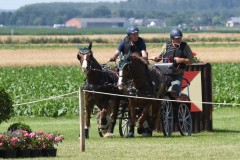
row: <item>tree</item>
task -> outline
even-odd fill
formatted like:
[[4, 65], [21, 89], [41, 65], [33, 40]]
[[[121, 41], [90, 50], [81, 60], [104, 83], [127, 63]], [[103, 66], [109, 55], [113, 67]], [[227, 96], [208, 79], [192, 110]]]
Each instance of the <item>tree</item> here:
[[95, 10], [94, 8], [93, 13], [92, 15], [95, 17], [111, 17], [111, 12], [106, 6], [102, 5], [98, 6]]
[[212, 17], [212, 25], [216, 26], [220, 26], [223, 25], [222, 20], [219, 16], [216, 16]]

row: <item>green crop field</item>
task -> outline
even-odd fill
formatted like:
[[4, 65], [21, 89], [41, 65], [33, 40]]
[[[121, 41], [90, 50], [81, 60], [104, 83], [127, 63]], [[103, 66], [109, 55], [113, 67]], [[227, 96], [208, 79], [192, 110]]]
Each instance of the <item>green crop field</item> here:
[[[78, 108], [78, 95], [76, 91], [83, 83], [85, 76], [81, 71], [79, 67], [75, 66], [71, 67], [57, 67], [43, 66], [41, 67], [8, 67], [0, 68], [0, 75], [1, 87], [5, 88], [8, 93], [10, 94], [14, 101], [15, 107], [15, 115], [24, 116], [46, 116], [53, 117], [60, 116], [68, 114], [78, 114], [77, 106]], [[238, 83], [240, 80], [240, 63], [223, 63], [219, 64], [212, 64], [213, 80], [213, 94], [214, 102], [219, 103], [240, 103], [240, 84]], [[46, 99], [47, 98], [61, 95], [66, 94], [71, 94], [60, 98], [49, 100], [40, 101], [40, 102], [23, 105], [19, 105], [19, 104]]]

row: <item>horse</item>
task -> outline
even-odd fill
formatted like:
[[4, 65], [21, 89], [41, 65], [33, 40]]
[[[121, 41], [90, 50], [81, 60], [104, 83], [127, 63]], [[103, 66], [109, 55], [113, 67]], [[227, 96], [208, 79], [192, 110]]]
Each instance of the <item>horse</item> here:
[[[77, 55], [77, 58], [80, 62], [82, 70], [85, 74], [86, 78], [84, 86], [84, 90], [104, 92], [107, 93], [115, 93], [115, 94], [119, 93], [118, 87], [116, 85], [118, 81], [118, 77], [117, 73], [99, 64], [93, 55], [92, 48], [92, 43], [90, 42], [88, 47], [83, 47], [85, 48], [78, 47], [79, 51]], [[90, 119], [91, 113], [95, 104], [99, 108], [100, 112], [98, 116], [99, 118], [98, 122], [99, 126], [99, 130], [101, 131], [100, 135], [104, 133], [104, 137], [114, 137], [113, 133], [116, 122], [119, 106], [120, 101], [119, 97], [115, 96], [101, 94], [97, 93], [85, 92], [85, 105], [86, 109], [85, 124], [85, 138], [89, 138]]]
[[[168, 81], [165, 77], [161, 72], [161, 71], [156, 68], [148, 68], [148, 62], [144, 58], [139, 56], [139, 54], [135, 53], [129, 53], [129, 54], [122, 56], [120, 60], [118, 65], [119, 73], [118, 85], [119, 89], [123, 91], [124, 94], [143, 97], [159, 98], [163, 97], [166, 93], [168, 89]], [[135, 111], [136, 107], [141, 107], [143, 111], [142, 112], [138, 119], [138, 125], [137, 132], [145, 136], [152, 136], [152, 132], [154, 127], [154, 120], [158, 117], [160, 102], [155, 100], [144, 99], [134, 98], [130, 97], [129, 100], [130, 115], [129, 126], [130, 126], [129, 133], [125, 136], [130, 138], [134, 137], [134, 129], [135, 125], [136, 117]]]

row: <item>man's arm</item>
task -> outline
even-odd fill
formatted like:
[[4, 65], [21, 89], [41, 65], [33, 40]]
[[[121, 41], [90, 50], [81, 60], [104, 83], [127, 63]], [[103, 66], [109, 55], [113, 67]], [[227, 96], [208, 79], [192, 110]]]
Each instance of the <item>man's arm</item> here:
[[160, 62], [161, 61], [163, 56], [166, 52], [166, 44], [163, 44], [161, 50], [161, 54], [160, 52], [159, 56], [153, 58], [154, 61], [156, 62]]
[[174, 57], [174, 61], [176, 61], [176, 63], [182, 63], [188, 65], [188, 64], [192, 64], [193, 63], [192, 59], [184, 58]]
[[120, 55], [121, 51], [122, 49], [123, 51], [124, 45], [124, 41], [122, 41], [115, 52], [113, 56], [113, 57], [110, 58], [110, 61], [116, 61], [117, 57]]
[[191, 49], [189, 45], [187, 44], [184, 49], [186, 54], [186, 58], [182, 58], [176, 57], [173, 59], [178, 63], [182, 63], [188, 65], [188, 64], [192, 64], [193, 62], [193, 54]]
[[121, 52], [118, 50], [116, 50], [113, 56], [113, 57], [110, 58], [110, 61], [116, 61], [117, 58]]
[[147, 54], [146, 50], [142, 50], [141, 53], [142, 53], [142, 57], [146, 59], [147, 61], [148, 59], [148, 52]]

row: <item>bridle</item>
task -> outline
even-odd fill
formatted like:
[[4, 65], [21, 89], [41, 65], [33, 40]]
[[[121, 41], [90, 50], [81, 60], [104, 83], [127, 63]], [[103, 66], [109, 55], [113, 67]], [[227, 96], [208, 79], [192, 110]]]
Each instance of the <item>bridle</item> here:
[[[131, 72], [131, 62], [130, 57], [122, 57], [119, 62], [118, 67], [119, 72], [118, 75], [119, 79], [118, 81], [118, 85], [119, 87], [123, 85], [124, 87], [124, 85], [128, 85], [130, 84], [132, 80], [130, 79], [132, 79]], [[127, 73], [127, 75], [123, 75], [124, 70], [126, 67]], [[124, 79], [124, 78], [128, 81], [123, 81]]]
[[[78, 53], [80, 57], [82, 55], [83, 56], [83, 60], [80, 60], [80, 63], [81, 65], [83, 71], [85, 67], [86, 71], [88, 71], [92, 70], [93, 58], [91, 51], [86, 52], [88, 53], [84, 53], [80, 51]], [[89, 56], [89, 60], [87, 60], [87, 57]], [[90, 55], [88, 55], [89, 53]]]

